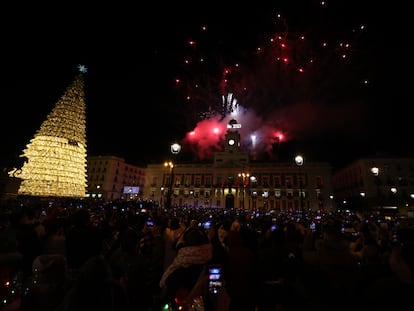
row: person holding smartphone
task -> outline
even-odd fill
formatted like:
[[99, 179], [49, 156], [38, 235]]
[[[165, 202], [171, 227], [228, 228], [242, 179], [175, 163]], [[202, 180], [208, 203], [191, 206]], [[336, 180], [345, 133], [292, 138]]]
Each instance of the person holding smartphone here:
[[194, 290], [199, 279], [203, 280], [205, 265], [209, 263], [213, 254], [213, 249], [203, 229], [196, 227], [187, 229], [183, 236], [184, 243], [178, 251], [176, 256], [172, 262], [164, 272], [160, 280], [159, 285], [163, 293], [162, 298], [163, 303], [169, 303], [177, 308], [181, 305], [184, 309], [188, 307], [187, 303], [192, 301], [192, 295], [198, 296], [203, 293]]

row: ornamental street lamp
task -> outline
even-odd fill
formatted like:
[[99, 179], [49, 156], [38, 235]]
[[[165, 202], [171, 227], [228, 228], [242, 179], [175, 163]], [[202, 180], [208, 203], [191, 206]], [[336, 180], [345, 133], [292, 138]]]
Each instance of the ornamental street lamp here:
[[164, 163], [164, 167], [169, 168], [169, 180], [167, 194], [165, 205], [165, 206], [168, 210], [171, 206], [172, 193], [173, 181], [173, 176], [174, 166], [173, 162], [169, 161]]
[[243, 173], [245, 172], [237, 174], [239, 175], [237, 176], [242, 179], [243, 192], [242, 195], [242, 205], [243, 211], [245, 208], [245, 195], [246, 187], [250, 177], [249, 173]]
[[163, 185], [160, 189], [161, 190], [160, 203], [160, 207], [163, 207], [164, 202], [163, 201], [164, 195], [165, 195], [164, 193], [165, 189]]
[[[173, 162], [169, 161], [170, 162], [165, 162], [164, 165], [165, 167], [169, 167], [170, 171], [170, 178], [168, 187], [168, 191], [166, 201], [166, 208], [169, 209], [171, 208], [172, 198], [172, 191], [174, 180], [174, 168], [175, 166]], [[170, 147], [170, 150], [173, 156], [174, 156], [178, 155], [181, 150], [181, 145], [177, 143], [173, 143]]]
[[303, 156], [299, 154], [295, 156], [295, 161], [296, 165], [300, 168], [300, 179], [299, 183], [300, 189], [300, 208], [303, 215], [304, 206], [303, 197], [303, 179], [301, 167], [303, 166], [304, 160]]
[[256, 191], [257, 178], [254, 176], [250, 176], [250, 183], [249, 181], [250, 186], [251, 190], [250, 188], [251, 196], [252, 206], [250, 206], [250, 200], [249, 203], [249, 209], [256, 209], [257, 189]]
[[373, 200], [377, 206], [375, 207], [379, 207], [380, 205], [380, 181], [379, 177], [380, 173], [380, 169], [375, 165], [373, 165], [370, 170], [371, 173], [374, 178], [374, 180], [376, 187], [376, 194], [374, 198], [373, 196]]

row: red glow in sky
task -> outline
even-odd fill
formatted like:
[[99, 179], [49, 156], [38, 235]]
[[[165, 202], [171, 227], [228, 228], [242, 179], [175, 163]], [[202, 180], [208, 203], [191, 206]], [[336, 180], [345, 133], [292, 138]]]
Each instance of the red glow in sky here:
[[[200, 121], [192, 131], [187, 133], [183, 143], [188, 145], [197, 156], [198, 159], [211, 159], [215, 151], [222, 150], [225, 134], [228, 131], [227, 126], [231, 119], [235, 119], [242, 126], [238, 130], [241, 136], [241, 150], [259, 153], [270, 153], [274, 143], [279, 143], [287, 141], [289, 135], [277, 127], [277, 118], [273, 119], [273, 122], [262, 120], [252, 111], [245, 110], [241, 113], [229, 113], [223, 118], [219, 115]], [[251, 139], [254, 135], [255, 139]]]

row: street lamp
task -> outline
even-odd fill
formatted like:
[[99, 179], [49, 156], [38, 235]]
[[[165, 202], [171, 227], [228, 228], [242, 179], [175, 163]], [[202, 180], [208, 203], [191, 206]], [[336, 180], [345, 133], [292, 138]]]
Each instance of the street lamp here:
[[257, 178], [254, 176], [250, 176], [250, 183], [251, 187], [250, 191], [251, 193], [252, 207], [250, 207], [250, 200], [249, 203], [249, 209], [256, 209], [256, 203], [257, 193], [256, 188]]
[[370, 170], [370, 171], [373, 177], [374, 175], [374, 180], [376, 187], [376, 194], [374, 199], [373, 197], [373, 199], [378, 208], [380, 204], [380, 181], [379, 177], [380, 173], [380, 168], [375, 165], [373, 165]]
[[160, 191], [161, 189], [160, 202], [160, 207], [163, 207], [164, 201], [163, 203], [164, 194], [165, 196], [164, 192], [165, 190], [164, 186], [161, 186]]
[[237, 174], [239, 175], [237, 176], [242, 179], [243, 185], [242, 203], [242, 205], [243, 211], [245, 208], [245, 190], [247, 185], [246, 180], [248, 181], [249, 179], [250, 174], [248, 173], [243, 173], [245, 172]]
[[164, 167], [169, 168], [170, 177], [169, 180], [168, 186], [167, 195], [165, 203], [165, 206], [168, 210], [171, 206], [172, 191], [173, 183], [173, 174], [174, 166], [173, 162], [169, 161], [164, 163]]
[[[172, 198], [172, 191], [174, 180], [174, 163], [170, 161], [169, 162], [165, 162], [164, 165], [165, 167], [169, 167], [170, 171], [170, 178], [168, 187], [168, 191], [166, 201], [166, 208], [169, 209], [171, 208]], [[176, 156], [181, 150], [181, 145], [177, 143], [174, 143], [170, 145], [170, 150], [173, 156]]]
[[295, 156], [295, 161], [296, 165], [300, 168], [300, 173], [301, 173], [299, 185], [300, 187], [300, 207], [302, 214], [303, 212], [304, 207], [303, 196], [303, 178], [301, 168], [303, 166], [304, 160], [303, 156], [299, 154]]

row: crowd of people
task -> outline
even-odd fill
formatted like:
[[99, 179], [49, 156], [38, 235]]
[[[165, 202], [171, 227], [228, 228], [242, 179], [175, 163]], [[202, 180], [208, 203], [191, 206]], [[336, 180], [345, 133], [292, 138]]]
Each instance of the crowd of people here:
[[[248, 211], [237, 209], [213, 209], [175, 208], [168, 210], [153, 206], [129, 201], [65, 203], [56, 201], [46, 204], [25, 202], [4, 210], [0, 215], [0, 247], [1, 311], [64, 311], [77, 310], [140, 311], [180, 310], [231, 311], [316, 310], [347, 309], [365, 304], [373, 308], [409, 304], [414, 287], [414, 223], [410, 218], [388, 217], [378, 213], [367, 213], [308, 211]], [[222, 274], [218, 283], [207, 273], [212, 265], [221, 268]], [[209, 290], [210, 283], [219, 284], [213, 291]]]

